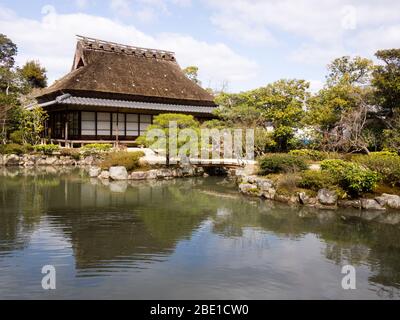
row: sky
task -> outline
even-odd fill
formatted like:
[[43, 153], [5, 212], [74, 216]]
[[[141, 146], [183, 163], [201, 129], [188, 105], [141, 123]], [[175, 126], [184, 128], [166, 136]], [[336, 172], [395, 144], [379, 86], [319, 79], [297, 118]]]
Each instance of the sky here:
[[199, 67], [199, 76], [203, 86], [219, 90], [223, 87], [232, 93], [253, 89], [283, 78], [289, 79], [296, 78], [310, 81], [312, 90], [316, 91], [322, 87], [327, 72], [326, 67], [333, 59], [344, 55], [361, 56], [374, 59], [374, 53], [380, 49], [398, 48], [400, 44], [400, 1], [396, 0], [186, 0], [29, 0], [0, 0], [0, 33], [6, 34], [19, 48], [17, 62], [20, 66], [28, 60], [39, 60], [47, 70], [50, 83], [66, 74], [71, 69], [77, 34], [130, 45], [174, 51], [181, 67], [195, 65]]

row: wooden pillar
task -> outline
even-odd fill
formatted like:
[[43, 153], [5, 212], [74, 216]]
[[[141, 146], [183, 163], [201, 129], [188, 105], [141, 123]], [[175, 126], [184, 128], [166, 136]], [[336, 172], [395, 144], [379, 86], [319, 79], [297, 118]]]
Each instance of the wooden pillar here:
[[65, 117], [65, 142], [64, 146], [67, 147], [68, 147], [68, 124], [69, 126], [68, 119], [68, 115], [66, 112]]

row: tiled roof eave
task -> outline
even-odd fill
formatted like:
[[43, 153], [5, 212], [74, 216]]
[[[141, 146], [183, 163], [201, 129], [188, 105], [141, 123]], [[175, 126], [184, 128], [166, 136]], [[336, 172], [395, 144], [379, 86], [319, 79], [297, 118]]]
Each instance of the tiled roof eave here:
[[49, 106], [53, 104], [64, 105], [86, 106], [120, 108], [143, 110], [174, 112], [196, 113], [201, 114], [212, 114], [216, 107], [187, 105], [168, 104], [132, 101], [120, 100], [104, 99], [96, 98], [78, 97], [72, 96], [68, 94], [58, 97], [54, 100], [42, 105], [43, 106]]

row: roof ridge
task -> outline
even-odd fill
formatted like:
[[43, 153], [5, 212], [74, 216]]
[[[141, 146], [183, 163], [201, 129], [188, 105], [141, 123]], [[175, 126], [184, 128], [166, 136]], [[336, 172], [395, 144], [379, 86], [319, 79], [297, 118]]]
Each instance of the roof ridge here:
[[121, 44], [109, 41], [102, 40], [94, 38], [87, 37], [79, 35], [76, 35], [78, 42], [82, 44], [85, 49], [102, 51], [123, 53], [133, 55], [141, 54], [146, 57], [150, 57], [175, 61], [175, 53], [171, 51], [157, 49], [153, 49], [133, 46]]

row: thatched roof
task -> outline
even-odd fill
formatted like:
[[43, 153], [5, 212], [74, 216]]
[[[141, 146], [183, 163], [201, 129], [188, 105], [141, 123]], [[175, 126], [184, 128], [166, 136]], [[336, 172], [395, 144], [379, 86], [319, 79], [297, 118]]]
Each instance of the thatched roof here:
[[64, 77], [42, 91], [38, 97], [39, 102], [49, 101], [62, 94], [69, 93], [75, 96], [110, 99], [121, 99], [131, 101], [137, 101], [191, 105], [214, 106], [213, 97], [205, 90], [186, 77], [176, 61], [174, 53], [166, 51], [133, 47], [89, 38], [78, 37], [78, 41], [72, 71]]

